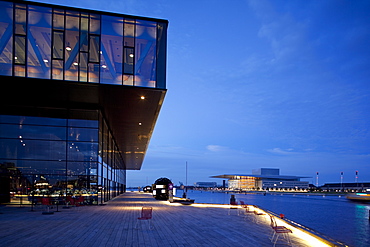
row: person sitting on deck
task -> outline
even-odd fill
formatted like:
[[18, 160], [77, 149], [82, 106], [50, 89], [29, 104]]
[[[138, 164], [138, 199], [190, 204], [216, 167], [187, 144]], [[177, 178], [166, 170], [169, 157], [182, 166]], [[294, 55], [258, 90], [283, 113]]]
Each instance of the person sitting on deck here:
[[235, 195], [231, 195], [230, 200], [230, 205], [231, 205], [228, 211], [228, 215], [230, 215], [230, 210], [234, 209], [238, 209], [237, 204], [235, 197]]
[[230, 200], [230, 205], [237, 205], [236, 198], [235, 200], [235, 195], [231, 195]]

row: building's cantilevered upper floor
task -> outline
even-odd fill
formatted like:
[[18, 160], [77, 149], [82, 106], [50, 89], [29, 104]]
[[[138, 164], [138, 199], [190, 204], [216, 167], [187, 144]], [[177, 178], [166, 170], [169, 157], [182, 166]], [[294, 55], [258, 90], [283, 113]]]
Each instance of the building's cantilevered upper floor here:
[[[0, 114], [19, 115], [32, 115], [50, 117], [70, 117], [67, 109], [81, 109], [98, 110], [103, 114], [111, 130], [125, 162], [126, 169], [140, 169], [166, 92], [166, 50], [168, 21], [164, 20], [75, 8], [17, 0], [1, 0], [0, 5], [0, 78], [1, 82]], [[79, 115], [73, 118], [89, 118], [89, 116]]]

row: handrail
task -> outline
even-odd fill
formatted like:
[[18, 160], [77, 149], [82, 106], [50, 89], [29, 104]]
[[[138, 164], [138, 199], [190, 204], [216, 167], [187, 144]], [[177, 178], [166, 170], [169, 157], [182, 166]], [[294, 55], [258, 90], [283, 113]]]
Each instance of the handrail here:
[[279, 218], [284, 221], [288, 224], [292, 226], [300, 229], [312, 236], [321, 238], [324, 242], [331, 246], [336, 246], [340, 247], [349, 246], [345, 244], [323, 234], [306, 226], [289, 219], [288, 220], [285, 216], [283, 219], [281, 219], [279, 214], [276, 213], [266, 209], [260, 207], [255, 205], [252, 205], [274, 216]]

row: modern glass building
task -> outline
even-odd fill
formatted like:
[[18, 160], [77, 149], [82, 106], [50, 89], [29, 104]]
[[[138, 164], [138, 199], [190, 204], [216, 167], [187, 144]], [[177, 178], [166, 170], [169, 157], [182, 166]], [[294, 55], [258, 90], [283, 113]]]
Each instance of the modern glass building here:
[[106, 201], [125, 191], [126, 181], [126, 170], [140, 170], [160, 110], [166, 93], [166, 42], [168, 21], [164, 20], [140, 17], [24, 1], [0, 0], [0, 7], [0, 167], [0, 203], [27, 203], [31, 196], [84, 196], [88, 202], [94, 204]]
[[290, 176], [280, 175], [280, 169], [272, 168], [261, 168], [252, 171], [252, 174], [227, 174], [223, 175], [211, 176], [213, 178], [221, 178], [228, 179], [228, 188], [234, 190], [242, 190], [246, 191], [255, 190], [269, 190], [273, 191], [278, 190], [307, 190], [309, 187], [309, 182], [305, 181], [300, 181], [300, 179], [309, 177]]

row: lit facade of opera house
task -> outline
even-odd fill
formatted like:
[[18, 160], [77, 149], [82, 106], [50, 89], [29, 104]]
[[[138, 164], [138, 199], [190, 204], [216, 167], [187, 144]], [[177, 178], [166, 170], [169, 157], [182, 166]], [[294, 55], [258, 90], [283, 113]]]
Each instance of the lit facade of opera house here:
[[228, 188], [232, 190], [289, 190], [307, 190], [309, 187], [309, 182], [300, 180], [307, 177], [292, 176], [280, 175], [280, 170], [273, 168], [261, 168], [253, 171], [252, 170], [252, 174], [228, 174], [212, 176], [212, 178], [221, 178], [228, 179]]

